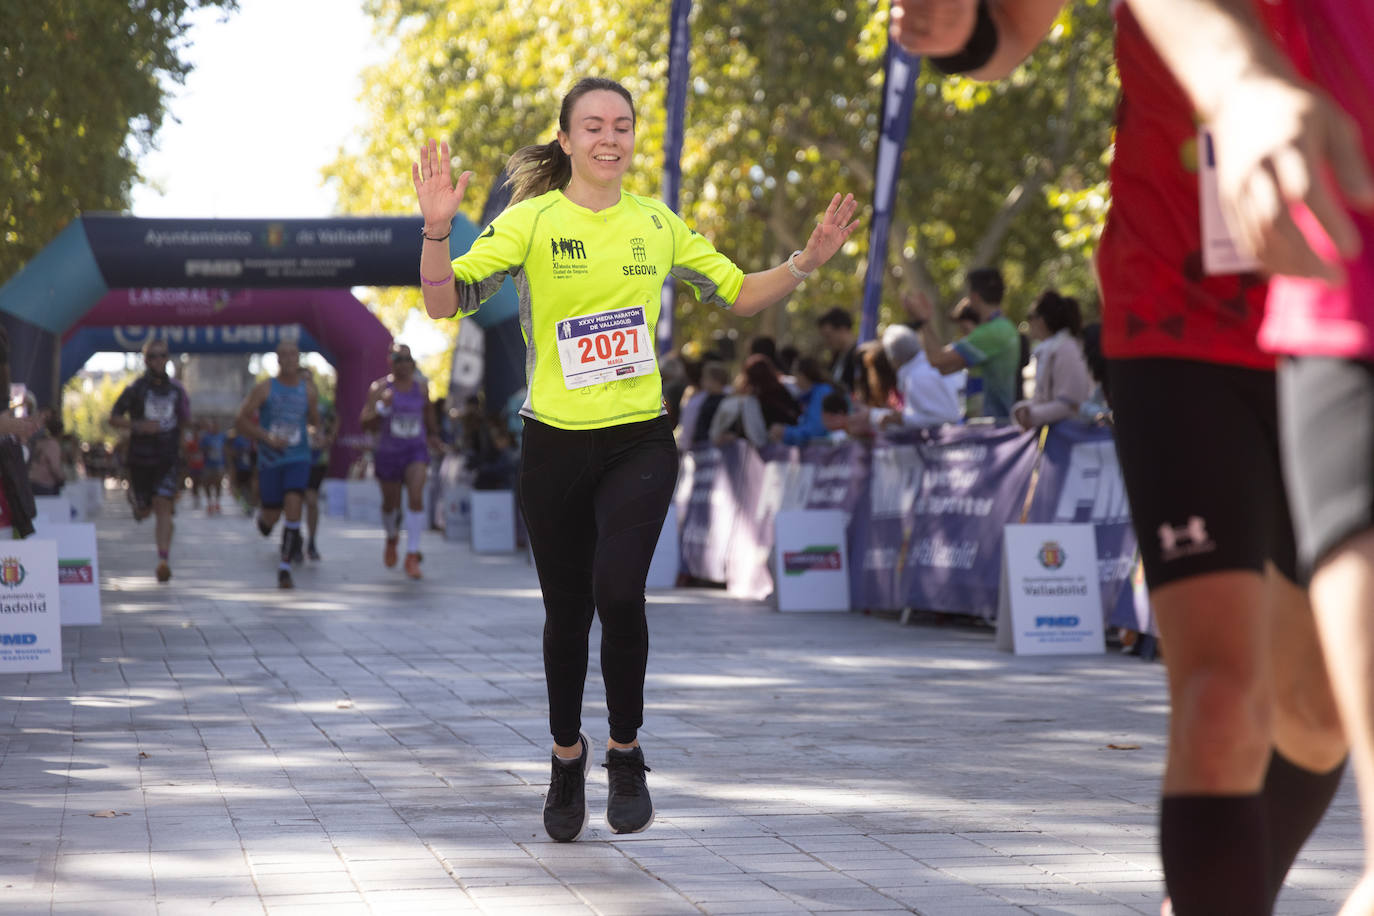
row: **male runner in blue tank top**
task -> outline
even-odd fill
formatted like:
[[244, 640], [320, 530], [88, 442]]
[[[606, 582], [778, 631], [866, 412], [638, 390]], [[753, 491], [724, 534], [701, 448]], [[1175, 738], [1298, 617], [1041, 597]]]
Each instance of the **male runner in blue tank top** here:
[[438, 448], [437, 423], [425, 381], [416, 373], [414, 360], [407, 344], [393, 344], [390, 356], [392, 373], [374, 382], [365, 400], [360, 419], [364, 429], [378, 431], [378, 441], [375, 453], [375, 471], [382, 493], [382, 515], [386, 536], [384, 563], [388, 568], [396, 565], [401, 513], [400, 503], [403, 484], [408, 497], [404, 516], [407, 539], [407, 549], [404, 568], [407, 576], [420, 579], [420, 540], [424, 525], [424, 494], [431, 446]]
[[300, 370], [300, 352], [296, 342], [284, 341], [277, 348], [279, 367], [277, 377], [256, 384], [241, 406], [235, 425], [245, 435], [259, 443], [259, 477], [260, 507], [257, 527], [267, 537], [284, 509], [286, 519], [282, 542], [278, 575], [279, 588], [294, 588], [290, 564], [303, 561], [303, 540], [300, 533], [303, 494], [309, 479], [310, 459], [309, 430], [319, 426], [316, 389]]

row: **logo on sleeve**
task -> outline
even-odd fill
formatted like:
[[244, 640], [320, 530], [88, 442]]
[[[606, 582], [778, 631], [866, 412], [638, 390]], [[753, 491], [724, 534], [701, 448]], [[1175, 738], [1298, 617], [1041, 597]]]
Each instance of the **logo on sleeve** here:
[[494, 236], [494, 225], [489, 225], [485, 231], [481, 234], [480, 238], [485, 238]]
[[651, 213], [650, 216], [654, 224], [655, 228], [661, 230], [664, 226], [657, 215]]

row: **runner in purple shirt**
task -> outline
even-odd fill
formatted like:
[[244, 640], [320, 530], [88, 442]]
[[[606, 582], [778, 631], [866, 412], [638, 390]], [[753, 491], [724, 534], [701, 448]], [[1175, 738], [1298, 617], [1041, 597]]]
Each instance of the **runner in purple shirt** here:
[[437, 422], [424, 379], [416, 372], [414, 360], [407, 344], [394, 344], [390, 354], [392, 373], [372, 383], [361, 414], [363, 428], [377, 431], [378, 442], [375, 452], [375, 472], [382, 492], [382, 516], [386, 535], [384, 562], [387, 567], [395, 566], [398, 559], [398, 542], [402, 516], [401, 492], [403, 485], [408, 496], [404, 517], [407, 538], [405, 573], [413, 579], [420, 579], [420, 539], [424, 524], [424, 495], [431, 446], [438, 447]]

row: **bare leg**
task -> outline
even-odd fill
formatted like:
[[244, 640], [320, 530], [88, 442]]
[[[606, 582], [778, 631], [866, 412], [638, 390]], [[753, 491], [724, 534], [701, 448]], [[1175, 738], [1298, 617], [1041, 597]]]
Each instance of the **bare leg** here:
[[1356, 776], [1364, 823], [1365, 873], [1341, 912], [1342, 916], [1369, 916], [1374, 913], [1374, 615], [1374, 531], [1366, 530], [1341, 546], [1322, 562], [1312, 579], [1311, 595], [1319, 632], [1340, 713], [1351, 747], [1351, 761]]
[[305, 501], [306, 521], [309, 531], [308, 542], [313, 545], [318, 530], [319, 520], [319, 491], [307, 489], [304, 496]]
[[1169, 745], [1164, 784], [1165, 794], [1238, 794], [1259, 792], [1269, 754], [1272, 706], [1267, 628], [1258, 625], [1266, 618], [1266, 578], [1254, 573], [1236, 571], [1210, 574], [1164, 585], [1150, 594], [1165, 648], [1171, 703]]
[[153, 496], [152, 506], [156, 519], [155, 539], [160, 558], [169, 555], [173, 532], [172, 512], [174, 502], [167, 497], [159, 496]]

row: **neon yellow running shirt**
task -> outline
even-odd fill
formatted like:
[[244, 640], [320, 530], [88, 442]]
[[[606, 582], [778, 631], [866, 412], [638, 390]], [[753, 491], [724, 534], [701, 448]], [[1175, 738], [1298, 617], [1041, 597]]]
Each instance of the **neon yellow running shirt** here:
[[519, 316], [526, 347], [527, 395], [520, 414], [563, 429], [599, 428], [651, 419], [663, 413], [661, 386], [654, 350], [662, 284], [670, 276], [688, 283], [699, 300], [730, 308], [743, 284], [743, 271], [659, 201], [624, 193], [616, 205], [596, 213], [572, 202], [558, 189], [510, 206], [476, 239], [467, 253], [452, 261], [459, 301], [458, 318], [470, 315], [511, 276], [519, 296]]

